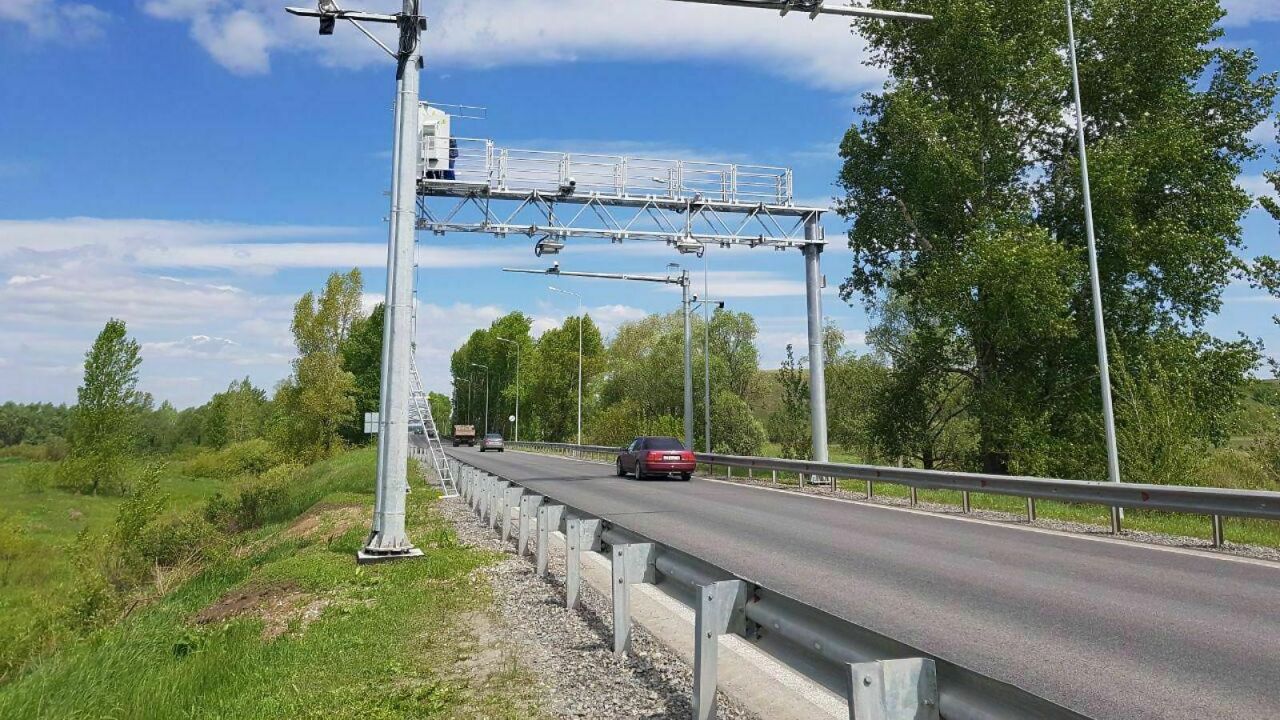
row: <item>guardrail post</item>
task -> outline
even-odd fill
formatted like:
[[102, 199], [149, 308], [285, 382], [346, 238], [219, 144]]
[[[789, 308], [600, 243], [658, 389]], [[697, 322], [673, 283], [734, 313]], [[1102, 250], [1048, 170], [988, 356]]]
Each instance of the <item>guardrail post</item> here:
[[971, 513], [971, 497], [969, 491], [962, 491], [962, 512], [966, 514]]
[[501, 514], [501, 537], [504, 544], [510, 541], [512, 520], [512, 510], [518, 510], [520, 505], [521, 499], [524, 493], [524, 488], [517, 486], [511, 486], [506, 489], [503, 506]]
[[771, 480], [773, 485], [776, 486], [778, 485], [778, 475], [776, 469], [771, 472]]
[[549, 545], [551, 533], [558, 530], [564, 513], [564, 505], [558, 505], [542, 504], [537, 508], [538, 518], [537, 526], [538, 536], [536, 551], [536, 571], [539, 576], [546, 576], [549, 558]]
[[573, 610], [579, 605], [581, 593], [581, 552], [592, 551], [599, 549], [600, 529], [600, 519], [583, 518], [570, 514], [566, 523], [566, 577], [566, 609]]
[[913, 507], [917, 506], [919, 501], [918, 498], [918, 488], [914, 487], [910, 487], [910, 506]]
[[939, 695], [934, 661], [927, 657], [849, 664], [849, 720], [939, 720]]
[[1036, 499], [1029, 497], [1026, 499], [1027, 507], [1027, 519], [1029, 523], [1035, 522], [1037, 518], [1037, 514]]
[[747, 470], [747, 479], [750, 481], [754, 479], [753, 467], [748, 467]]
[[698, 590], [698, 601], [695, 622], [695, 652], [693, 694], [693, 720], [710, 720], [716, 716], [716, 700], [719, 636], [731, 632], [741, 633], [745, 631], [746, 583], [740, 580], [726, 580], [700, 586]]
[[1110, 508], [1111, 522], [1111, 530], [1112, 534], [1120, 534], [1122, 529], [1121, 520], [1121, 509], [1115, 505]]
[[1212, 547], [1219, 548], [1223, 547], [1225, 541], [1224, 532], [1224, 527], [1223, 516], [1215, 514], [1211, 516], [1212, 526]]
[[487, 518], [490, 529], [498, 530], [498, 523], [500, 520], [500, 516], [505, 514], [501, 506], [505, 504], [506, 491], [511, 484], [508, 480], [498, 480], [493, 483], [493, 491], [490, 498], [490, 504]]
[[520, 506], [518, 540], [517, 548], [518, 556], [523, 557], [528, 553], [528, 545], [531, 526], [540, 514], [540, 507], [544, 500], [541, 495], [526, 494], [520, 500]]
[[485, 473], [478, 473], [477, 502], [476, 511], [482, 521], [485, 516], [488, 498], [491, 490], [491, 486], [493, 479]]
[[614, 654], [620, 657], [629, 652], [631, 643], [630, 585], [637, 583], [653, 583], [656, 578], [656, 545], [652, 543], [615, 544], [612, 549], [612, 578], [614, 645]]
[[867, 500], [873, 499], [874, 495], [874, 486], [872, 480], [867, 480], [865, 484], [865, 495]]

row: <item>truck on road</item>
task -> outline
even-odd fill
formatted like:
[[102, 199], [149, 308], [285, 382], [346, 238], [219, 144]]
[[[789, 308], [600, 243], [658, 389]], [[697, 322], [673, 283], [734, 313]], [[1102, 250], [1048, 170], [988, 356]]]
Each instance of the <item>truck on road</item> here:
[[474, 446], [476, 441], [476, 431], [474, 425], [455, 425], [453, 431], [452, 444], [455, 448], [465, 443], [468, 446]]

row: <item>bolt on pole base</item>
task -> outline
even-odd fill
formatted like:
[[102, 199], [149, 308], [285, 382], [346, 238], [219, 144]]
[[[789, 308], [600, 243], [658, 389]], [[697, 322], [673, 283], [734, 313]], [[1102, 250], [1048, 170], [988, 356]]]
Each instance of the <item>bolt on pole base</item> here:
[[372, 552], [366, 549], [356, 552], [356, 559], [357, 565], [364, 565], [381, 563], [404, 559], [419, 558], [424, 556], [423, 550], [414, 547], [404, 550], [392, 552]]

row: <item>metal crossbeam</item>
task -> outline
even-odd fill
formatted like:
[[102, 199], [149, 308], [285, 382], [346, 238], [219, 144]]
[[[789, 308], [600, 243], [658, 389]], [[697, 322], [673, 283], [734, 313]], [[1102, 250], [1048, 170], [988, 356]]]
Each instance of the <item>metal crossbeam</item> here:
[[804, 227], [815, 222], [826, 209], [795, 205], [792, 170], [781, 167], [523, 150], [499, 148], [490, 140], [423, 136], [422, 157], [436, 159], [419, 167], [419, 229], [440, 233], [473, 232], [500, 236], [523, 235], [544, 241], [539, 246], [554, 252], [569, 238], [596, 238], [619, 242], [635, 240], [666, 242], [685, 252], [700, 253], [706, 245], [790, 248], [813, 244]]
[[535, 191], [509, 197], [510, 202], [495, 201], [495, 196], [485, 191], [474, 191], [442, 206], [423, 198], [419, 199], [419, 228], [440, 235], [451, 232], [487, 233], [500, 237], [524, 235], [532, 239], [562, 242], [574, 238], [606, 239], [616, 243], [632, 240], [665, 242], [684, 252], [700, 252], [705, 245], [787, 248], [797, 248], [814, 243], [806, 238], [805, 225], [816, 221], [823, 210], [809, 209], [798, 215], [793, 210], [780, 214], [778, 208], [761, 205], [731, 209], [687, 201], [679, 204], [657, 201], [644, 201], [635, 204], [597, 197], [571, 199]]

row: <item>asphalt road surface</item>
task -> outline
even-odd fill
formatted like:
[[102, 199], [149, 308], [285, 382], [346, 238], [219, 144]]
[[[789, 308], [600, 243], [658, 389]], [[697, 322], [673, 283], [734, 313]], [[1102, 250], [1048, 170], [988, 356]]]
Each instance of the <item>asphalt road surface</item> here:
[[611, 467], [519, 452], [482, 454], [464, 447], [448, 451], [480, 468], [670, 546], [698, 556], [744, 578], [802, 600], [838, 616], [1100, 720], [1280, 719], [1280, 566], [956, 519], [782, 493], [696, 479], [690, 483], [616, 478]]

